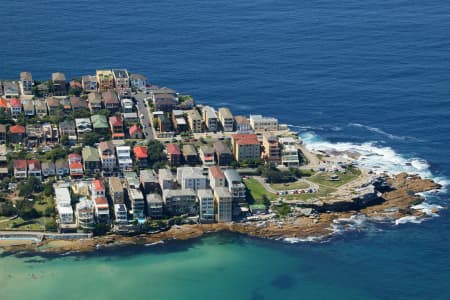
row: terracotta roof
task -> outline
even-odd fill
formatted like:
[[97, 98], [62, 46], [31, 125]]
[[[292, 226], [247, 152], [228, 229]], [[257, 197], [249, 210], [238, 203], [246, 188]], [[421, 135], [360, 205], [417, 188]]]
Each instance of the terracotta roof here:
[[101, 206], [108, 207], [108, 202], [106, 198], [104, 197], [98, 197], [96, 198], [95, 199], [95, 203], [97, 206]]
[[181, 155], [181, 152], [178, 146], [179, 145], [173, 144], [168, 144], [167, 147], [167, 152], [168, 154], [177, 155]]
[[28, 169], [31, 170], [41, 170], [41, 166], [40, 161], [36, 160], [29, 160], [27, 161], [28, 167]]
[[26, 169], [27, 165], [27, 161], [25, 160], [15, 160], [14, 159], [13, 164], [14, 169]]
[[112, 137], [123, 137], [126, 135], [123, 133], [114, 133], [113, 132]]
[[21, 100], [18, 98], [12, 98], [10, 101], [11, 108], [12, 107], [21, 107], [22, 103], [21, 105]]
[[146, 159], [148, 156], [147, 151], [147, 147], [141, 146], [135, 146], [133, 150], [134, 150], [134, 154], [136, 158], [141, 159]]
[[51, 107], [58, 107], [60, 104], [59, 100], [55, 98], [51, 97], [52, 98], [47, 98], [46, 101], [48, 106]]
[[112, 126], [123, 126], [123, 122], [121, 118], [119, 117], [121, 116], [111, 116], [110, 118], [109, 116], [109, 121]]
[[112, 142], [110, 141], [102, 141], [101, 143], [100, 141], [98, 148], [99, 146], [100, 151], [102, 152], [106, 150], [110, 150], [113, 154], [114, 152], [114, 146]]
[[236, 143], [240, 145], [259, 144], [259, 142], [256, 134], [234, 134], [233, 133], [232, 138]]
[[0, 98], [0, 107], [5, 108], [5, 110], [8, 106], [7, 100], [3, 98]]
[[69, 166], [70, 169], [82, 169], [82, 164], [79, 162], [72, 162], [74, 163], [70, 163]]
[[77, 97], [72, 97], [71, 96], [70, 101], [72, 107], [81, 108], [87, 108], [88, 106], [88, 104], [86, 100], [82, 100], [81, 98]]
[[110, 91], [109, 91], [102, 93], [102, 101], [105, 103], [115, 104], [119, 104], [119, 101], [117, 96], [114, 92]]
[[97, 179], [92, 182], [92, 183], [96, 191], [97, 190], [105, 190], [105, 187], [102, 181], [98, 179]]
[[12, 134], [25, 134], [26, 131], [25, 127], [24, 127], [20, 125], [14, 125], [9, 128], [9, 132]]
[[68, 159], [69, 161], [73, 160], [77, 160], [81, 161], [81, 155], [74, 153], [72, 153], [68, 155]]
[[217, 166], [211, 166], [210, 169], [210, 171], [213, 177], [216, 178], [224, 179], [225, 177], [223, 173], [219, 167]]

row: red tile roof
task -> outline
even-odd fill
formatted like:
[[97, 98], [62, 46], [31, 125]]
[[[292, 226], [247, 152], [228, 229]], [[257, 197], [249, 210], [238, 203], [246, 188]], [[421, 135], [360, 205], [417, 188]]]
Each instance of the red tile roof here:
[[68, 155], [68, 160], [71, 161], [75, 160], [77, 161], [81, 161], [82, 158], [81, 155], [80, 155], [76, 153], [72, 153]]
[[232, 138], [235, 142], [236, 143], [240, 145], [261, 144], [259, 142], [256, 134], [234, 134], [233, 133]]
[[168, 144], [166, 150], [167, 148], [167, 153], [173, 155], [181, 155], [181, 152], [179, 147], [177, 146], [179, 145], [173, 144]]
[[12, 107], [20, 107], [22, 106], [21, 101], [19, 98], [12, 98], [10, 101], [11, 108]]
[[0, 98], [0, 107], [4, 108], [5, 109], [8, 107], [7, 100], [3, 98]]
[[141, 159], [146, 159], [148, 156], [147, 151], [147, 147], [141, 146], [135, 146], [133, 150], [134, 150], [134, 154], [136, 158]]
[[15, 160], [14, 159], [13, 164], [14, 169], [26, 169], [27, 165], [27, 161], [25, 160]]
[[108, 202], [106, 198], [104, 197], [97, 197], [96, 199], [95, 197], [95, 202], [96, 206], [104, 207], [108, 207]]
[[82, 169], [83, 166], [82, 165], [80, 162], [74, 162], [69, 164], [69, 169]]
[[95, 190], [99, 191], [100, 190], [105, 190], [105, 187], [102, 181], [97, 179], [98, 180], [94, 180], [92, 183], [95, 189]]
[[26, 131], [25, 127], [24, 127], [20, 125], [14, 125], [9, 128], [9, 132], [12, 134], [25, 134]]
[[36, 160], [29, 160], [27, 161], [28, 167], [28, 169], [32, 171], [35, 170], [41, 170], [41, 166], [40, 161]]
[[121, 118], [119, 117], [121, 116], [111, 116], [110, 118], [109, 116], [109, 121], [112, 126], [123, 126], [123, 122]]
[[223, 173], [219, 167], [217, 166], [211, 166], [210, 169], [211, 173], [214, 178], [224, 179], [225, 177]]

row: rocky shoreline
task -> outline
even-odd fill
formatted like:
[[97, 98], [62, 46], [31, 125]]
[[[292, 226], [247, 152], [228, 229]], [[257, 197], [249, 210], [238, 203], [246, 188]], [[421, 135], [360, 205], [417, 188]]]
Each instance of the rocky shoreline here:
[[[427, 214], [422, 211], [411, 208], [425, 200], [418, 193], [440, 189], [440, 185], [429, 179], [423, 179], [416, 175], [402, 173], [392, 177], [384, 176], [385, 190], [379, 193], [379, 199], [370, 203], [365, 203], [359, 209], [326, 211], [307, 216], [291, 217], [280, 219], [273, 218], [268, 220], [240, 223], [226, 223], [204, 224], [173, 226], [168, 230], [155, 233], [150, 233], [133, 236], [126, 236], [114, 234], [79, 240], [57, 240], [45, 239], [39, 243], [22, 240], [0, 240], [0, 249], [7, 253], [17, 253], [21, 252], [34, 253], [51, 253], [56, 254], [70, 252], [90, 252], [106, 247], [116, 247], [138, 245], [149, 245], [170, 240], [186, 240], [200, 237], [206, 234], [225, 231], [247, 235], [253, 237], [277, 240], [313, 240], [317, 238], [325, 239], [333, 236], [333, 225], [342, 220], [351, 220], [352, 216], [361, 215], [374, 220], [395, 220], [405, 217], [426, 218]], [[344, 199], [342, 203], [347, 203], [349, 199]]]

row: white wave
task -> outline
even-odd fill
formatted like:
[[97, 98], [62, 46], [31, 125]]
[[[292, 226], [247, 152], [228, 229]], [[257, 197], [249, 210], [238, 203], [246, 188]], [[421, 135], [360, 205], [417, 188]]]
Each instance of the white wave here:
[[325, 125], [323, 126], [315, 126], [299, 125], [287, 124], [289, 127], [298, 129], [303, 130], [315, 130], [324, 131], [328, 130], [337, 132], [338, 131], [342, 131], [342, 128], [338, 126]]
[[397, 225], [409, 223], [419, 224], [423, 222], [426, 219], [422, 218], [419, 218], [415, 216], [404, 216], [406, 217], [402, 217], [396, 220], [395, 221], [395, 225]]
[[324, 238], [324, 236], [310, 236], [303, 238], [291, 237], [283, 238], [282, 240], [285, 242], [292, 244], [303, 242], [315, 242], [322, 241]]
[[416, 205], [410, 207], [413, 209], [418, 210], [427, 215], [430, 216], [434, 217], [438, 217], [439, 215], [436, 213], [440, 210], [444, 208], [443, 207], [439, 205], [435, 204], [431, 204], [424, 202], [423, 203]]
[[408, 136], [399, 136], [392, 134], [389, 133], [379, 128], [366, 125], [358, 123], [349, 123], [348, 126], [363, 128], [371, 132], [373, 132], [387, 137], [393, 140], [400, 140], [404, 141], [409, 140], [413, 140], [418, 141], [418, 139], [414, 137]]

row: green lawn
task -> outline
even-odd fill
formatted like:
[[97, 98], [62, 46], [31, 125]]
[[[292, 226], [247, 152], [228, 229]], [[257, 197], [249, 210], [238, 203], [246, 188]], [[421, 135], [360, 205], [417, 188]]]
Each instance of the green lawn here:
[[253, 199], [255, 203], [259, 204], [263, 203], [262, 199], [264, 195], [268, 197], [271, 201], [275, 199], [275, 195], [269, 192], [256, 180], [252, 178], [246, 178], [248, 179], [244, 179], [244, 184], [246, 185], [248, 192], [248, 196], [252, 199]]
[[[318, 173], [307, 179], [311, 181], [324, 186], [333, 187], [338, 187], [350, 182], [351, 181], [355, 179], [359, 176], [360, 176], [361, 172], [360, 170], [355, 168], [351, 168], [344, 173], [338, 172], [340, 173], [330, 173], [324, 172]], [[329, 179], [331, 175], [337, 175], [339, 176], [339, 180], [334, 181]]]
[[[6, 222], [4, 222], [0, 223], [0, 230], [19, 230], [17, 231], [26, 230], [43, 230], [44, 228], [43, 226], [44, 218], [40, 218], [28, 220], [25, 220], [21, 218], [16, 218], [16, 219]], [[46, 218], [47, 221], [50, 218]]]
[[282, 196], [288, 200], [309, 200], [309, 199], [321, 197], [329, 195], [331, 193], [336, 191], [336, 188], [329, 187], [327, 186], [319, 185], [319, 191], [316, 193], [308, 193], [293, 195], [283, 195], [285, 196]]
[[276, 190], [288, 190], [301, 189], [305, 189], [309, 187], [309, 186], [310, 185], [305, 182], [300, 181], [300, 182], [283, 183], [277, 184], [270, 184], [270, 188], [271, 187]]

